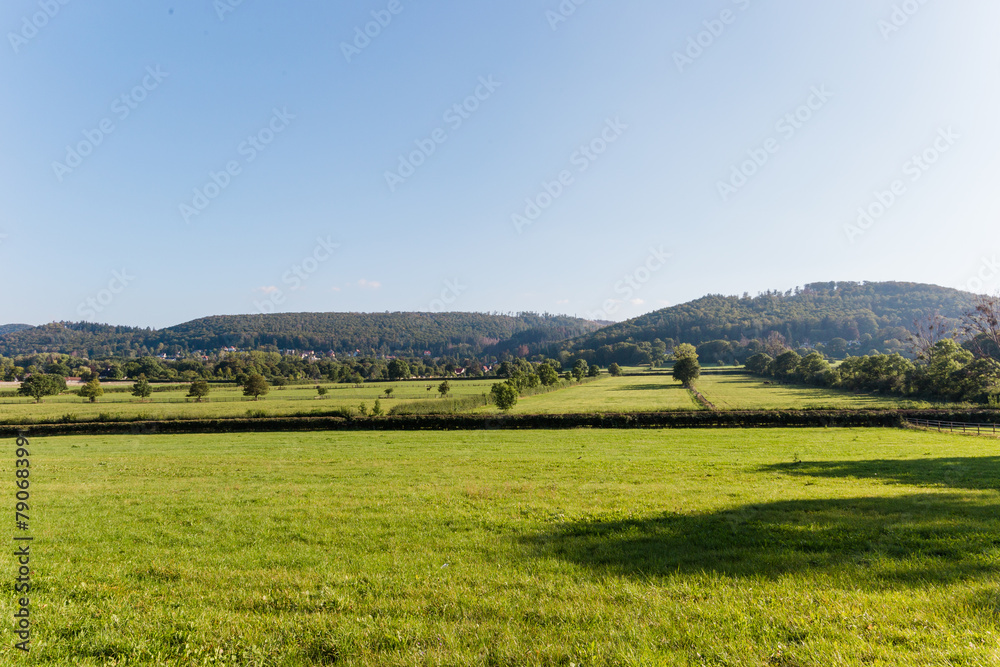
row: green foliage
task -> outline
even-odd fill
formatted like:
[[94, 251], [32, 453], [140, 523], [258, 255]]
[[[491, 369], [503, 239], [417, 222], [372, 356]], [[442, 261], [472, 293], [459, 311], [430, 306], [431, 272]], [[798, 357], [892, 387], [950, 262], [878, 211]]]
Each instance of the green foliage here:
[[397, 381], [411, 378], [411, 371], [406, 361], [399, 359], [392, 359], [388, 365], [388, 376], [389, 380]]
[[200, 402], [203, 398], [207, 397], [210, 391], [210, 387], [206, 381], [202, 380], [195, 380], [190, 386], [187, 396], [195, 398], [196, 402]]
[[269, 392], [270, 386], [268, 382], [264, 376], [259, 374], [254, 374], [249, 376], [243, 386], [243, 392], [244, 396], [252, 397], [256, 400], [259, 400], [259, 397], [265, 395]]
[[608, 369], [610, 375], [614, 377], [618, 377], [622, 375], [622, 370], [619, 364], [615, 363], [611, 363]]
[[329, 390], [325, 387], [317, 384], [316, 388], [317, 392], [320, 397], [325, 397], [329, 392]]
[[[495, 354], [528, 346], [539, 347], [598, 329], [595, 323], [572, 317], [523, 313], [514, 316], [473, 313], [280, 313], [265, 315], [244, 315], [207, 317], [159, 330], [88, 323], [60, 322], [11, 332], [0, 338], [0, 354], [11, 356], [42, 350], [48, 352], [78, 350], [93, 358], [114, 356], [133, 357], [159, 350], [169, 353], [214, 350], [230, 346], [250, 350], [273, 349], [330, 350], [339, 355], [351, 355], [358, 349], [374, 355], [422, 355], [426, 349], [433, 356]], [[136, 368], [150, 377], [158, 377], [150, 363], [143, 362]]]
[[578, 381], [582, 380], [582, 378], [586, 376], [588, 372], [588, 365], [586, 361], [582, 359], [578, 359], [574, 364], [572, 371], [573, 377]]
[[515, 386], [509, 382], [501, 382], [493, 385], [490, 394], [495, 405], [500, 409], [504, 411], [509, 411], [517, 404], [518, 398], [518, 392]]
[[685, 355], [674, 362], [672, 374], [675, 380], [679, 381], [686, 387], [690, 387], [693, 383], [700, 375], [701, 369], [700, 364], [696, 356]]
[[384, 413], [379, 399], [375, 399], [371, 414], [374, 416], [380, 416]]
[[132, 395], [140, 398], [141, 399], [147, 399], [152, 393], [152, 389], [145, 375], [139, 375], [137, 381], [133, 384], [132, 391]]
[[558, 371], [549, 364], [539, 364], [537, 373], [540, 383], [544, 386], [551, 386], [555, 384], [559, 381]]
[[96, 403], [98, 398], [104, 395], [104, 391], [98, 379], [94, 378], [81, 387], [78, 393], [82, 397], [89, 398], [91, 403]]
[[446, 379], [445, 381], [441, 382], [438, 387], [438, 391], [442, 398], [446, 398], [451, 388], [449, 383]]
[[[593, 363], [635, 365], [649, 363], [655, 358], [654, 341], [681, 341], [697, 345], [716, 343], [704, 349], [709, 354], [703, 358], [715, 361], [717, 353], [725, 359], [743, 360], [751, 355], [766, 350], [740, 345], [738, 341], [766, 340], [771, 332], [780, 334], [788, 345], [796, 347], [806, 341], [831, 341], [830, 355], [839, 359], [847, 353], [847, 341], [857, 341], [853, 352], [890, 351], [917, 330], [916, 322], [931, 312], [939, 312], [948, 326], [957, 327], [964, 314], [974, 306], [975, 297], [962, 291], [930, 285], [898, 282], [865, 283], [832, 282], [808, 284], [800, 290], [764, 293], [755, 297], [711, 295], [686, 303], [656, 311], [628, 321], [612, 325], [553, 347], [553, 354], [562, 351]], [[728, 351], [720, 341], [729, 343]]]
[[41, 374], [36, 373], [26, 378], [21, 383], [17, 393], [23, 396], [29, 396], [34, 397], [37, 403], [41, 403], [43, 397], [57, 394], [67, 389], [65, 378], [59, 375]]

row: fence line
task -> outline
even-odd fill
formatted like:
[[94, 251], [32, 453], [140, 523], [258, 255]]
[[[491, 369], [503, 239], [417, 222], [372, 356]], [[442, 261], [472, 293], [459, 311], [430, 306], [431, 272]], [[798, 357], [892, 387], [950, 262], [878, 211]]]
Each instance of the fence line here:
[[977, 435], [990, 434], [997, 435], [997, 423], [974, 423], [930, 420], [922, 419], [906, 418], [906, 423], [919, 427], [931, 429], [935, 429], [941, 432], [945, 432], [969, 434], [974, 433]]

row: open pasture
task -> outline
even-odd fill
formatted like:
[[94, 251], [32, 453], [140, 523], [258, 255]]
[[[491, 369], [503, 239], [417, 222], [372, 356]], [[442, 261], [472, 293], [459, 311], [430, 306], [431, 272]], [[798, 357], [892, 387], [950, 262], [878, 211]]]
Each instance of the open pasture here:
[[[270, 388], [269, 393], [257, 401], [242, 395], [242, 389], [235, 386], [214, 386], [206, 400], [199, 403], [186, 396], [190, 384], [179, 384], [169, 391], [156, 391], [147, 399], [142, 401], [127, 392], [106, 393], [94, 403], [68, 392], [55, 396], [45, 397], [40, 405], [31, 398], [0, 398], [0, 421], [10, 423], [29, 421], [94, 421], [103, 413], [112, 419], [130, 419], [140, 415], [153, 419], [244, 417], [248, 410], [273, 415], [324, 413], [339, 408], [351, 408], [357, 413], [359, 404], [364, 402], [370, 411], [376, 399], [380, 399], [382, 408], [386, 413], [397, 403], [420, 400], [439, 399], [438, 387], [440, 380], [414, 381], [400, 382], [374, 382], [361, 385], [321, 383]], [[449, 398], [487, 394], [495, 380], [452, 380]], [[326, 387], [329, 391], [324, 398], [317, 395], [316, 384]], [[383, 391], [388, 388], [394, 389], [388, 400]], [[131, 387], [131, 382], [120, 386]]]
[[[31, 441], [33, 664], [48, 665], [781, 665], [997, 665], [1000, 612], [1000, 464], [995, 441], [902, 430], [748, 430], [363, 433], [49, 438]], [[0, 631], [0, 663], [17, 662], [9, 622]], [[12, 618], [12, 569], [4, 578], [0, 612]], [[0, 474], [13, 480], [13, 456], [8, 456]]]

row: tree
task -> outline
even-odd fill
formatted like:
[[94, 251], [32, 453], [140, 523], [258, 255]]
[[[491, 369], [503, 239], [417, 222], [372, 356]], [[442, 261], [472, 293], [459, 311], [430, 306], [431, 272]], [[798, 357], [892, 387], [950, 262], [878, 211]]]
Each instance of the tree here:
[[446, 397], [450, 390], [450, 386], [449, 381], [445, 380], [438, 386], [438, 390], [442, 398]]
[[699, 377], [701, 368], [698, 358], [697, 350], [692, 344], [682, 343], [674, 347], [673, 354], [674, 359], [673, 372], [674, 379], [678, 380], [686, 387], [690, 387], [694, 381]]
[[801, 356], [793, 350], [789, 350], [778, 355], [774, 360], [772, 364], [772, 371], [774, 376], [780, 379], [790, 379], [798, 367]]
[[385, 389], [384, 388], [384, 392], [386, 399], [390, 398], [395, 388], [389, 387]]
[[686, 387], [691, 387], [693, 383], [700, 375], [700, 364], [696, 356], [684, 356], [674, 362], [673, 369], [673, 378], [681, 382]]
[[503, 382], [494, 384], [491, 389], [491, 396], [496, 406], [505, 412], [508, 411], [516, 405], [518, 398], [518, 393], [514, 386], [508, 382]]
[[98, 379], [95, 377], [85, 384], [79, 391], [79, 395], [85, 398], [89, 398], [91, 403], [95, 403], [98, 397], [103, 396], [104, 392]]
[[618, 377], [622, 375], [622, 370], [618, 363], [612, 363], [608, 369], [610, 375], [614, 377]]
[[366, 404], [363, 402], [359, 404], [359, 412], [361, 416], [367, 416], [368, 414], [368, 410]]
[[556, 384], [559, 379], [558, 373], [556, 371], [550, 364], [541, 364], [538, 368], [537, 374], [542, 385], [549, 386]]
[[320, 397], [326, 396], [329, 390], [325, 387], [318, 385], [316, 387], [317, 392]]
[[795, 372], [802, 381], [812, 384], [824, 384], [824, 380], [831, 368], [830, 365], [819, 352], [812, 352], [804, 357], [800, 360]]
[[210, 387], [206, 380], [196, 380], [191, 383], [187, 396], [195, 398], [195, 402], [201, 402], [202, 399], [208, 395], [210, 391]]
[[132, 390], [132, 395], [138, 397], [143, 400], [151, 396], [152, 390], [150, 385], [144, 374], [140, 374], [137, 380], [133, 385]]
[[770, 371], [770, 367], [773, 360], [768, 354], [762, 352], [754, 354], [747, 359], [745, 363], [746, 370], [752, 373], [760, 375], [767, 375]]
[[44, 396], [55, 395], [66, 389], [65, 379], [61, 376], [40, 374], [37, 373], [25, 378], [18, 390], [19, 395], [34, 397], [37, 403], [41, 403]]
[[586, 376], [588, 372], [588, 365], [586, 361], [582, 359], [578, 359], [574, 364], [572, 371], [573, 377], [578, 381], [582, 380], [582, 378]]
[[588, 377], [598, 377], [600, 374], [600, 366], [595, 364], [589, 366], [587, 374]]
[[252, 374], [247, 379], [244, 385], [243, 396], [252, 396], [256, 402], [260, 396], [265, 395], [269, 392], [270, 386], [265, 377], [259, 374]]
[[411, 377], [411, 370], [407, 362], [400, 359], [393, 359], [388, 365], [388, 375], [389, 379], [394, 381], [408, 379]]
[[672, 354], [674, 360], [678, 361], [683, 358], [688, 357], [697, 360], [698, 356], [696, 348], [693, 345], [685, 343], [681, 343], [674, 347]]
[[981, 295], [976, 297], [973, 310], [964, 314], [962, 324], [962, 331], [970, 340], [970, 346], [977, 356], [984, 359], [989, 359], [996, 364], [1000, 364], [1000, 296], [991, 296]]
[[381, 416], [383, 413], [381, 406], [380, 400], [376, 398], [373, 407], [372, 412], [372, 416]]

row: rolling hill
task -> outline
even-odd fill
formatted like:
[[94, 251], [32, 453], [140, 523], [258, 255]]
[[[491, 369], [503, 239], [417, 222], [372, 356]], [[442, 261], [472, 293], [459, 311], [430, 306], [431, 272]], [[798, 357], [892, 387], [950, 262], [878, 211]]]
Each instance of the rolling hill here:
[[711, 295], [683, 304], [666, 308], [586, 334], [552, 348], [553, 353], [562, 351], [607, 365], [611, 360], [633, 364], [638, 348], [647, 348], [656, 338], [670, 345], [683, 342], [697, 345], [716, 340], [740, 341], [746, 339], [764, 339], [772, 332], [780, 333], [790, 345], [809, 345], [837, 338], [858, 342], [862, 349], [894, 349], [913, 332], [917, 321], [937, 312], [955, 326], [964, 312], [971, 308], [974, 294], [927, 284], [896, 282], [829, 282], [809, 284], [802, 288], [785, 292], [768, 292], [755, 297]]
[[510, 315], [471, 313], [284, 313], [263, 315], [212, 316], [158, 330], [87, 323], [58, 322], [0, 335], [0, 354], [7, 356], [47, 352], [54, 352], [92, 357], [123, 356], [214, 350], [222, 348], [332, 351], [339, 353], [422, 355], [429, 351], [433, 356], [498, 354], [504, 351], [524, 351], [528, 345], [538, 346], [547, 345], [593, 331], [599, 326], [582, 319], [556, 315], [525, 313]]

